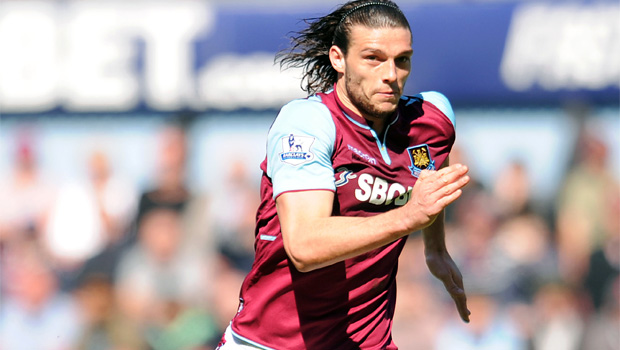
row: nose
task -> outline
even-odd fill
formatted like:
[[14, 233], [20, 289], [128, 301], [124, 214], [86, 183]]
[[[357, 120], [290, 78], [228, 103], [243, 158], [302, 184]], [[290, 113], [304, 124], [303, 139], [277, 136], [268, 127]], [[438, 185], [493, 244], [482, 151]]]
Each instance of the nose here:
[[397, 71], [396, 63], [392, 60], [387, 60], [384, 65], [383, 72], [383, 81], [387, 83], [391, 83], [395, 81], [396, 81], [397, 77], [396, 69]]

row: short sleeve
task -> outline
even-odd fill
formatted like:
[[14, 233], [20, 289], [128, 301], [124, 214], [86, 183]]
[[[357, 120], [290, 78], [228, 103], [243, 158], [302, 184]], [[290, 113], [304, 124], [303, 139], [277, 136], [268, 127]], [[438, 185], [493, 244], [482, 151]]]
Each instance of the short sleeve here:
[[335, 191], [334, 174], [331, 158], [333, 153], [336, 134], [335, 126], [329, 109], [319, 101], [317, 97], [307, 99], [294, 100], [283, 107], [277, 117], [269, 132], [267, 142], [267, 175], [272, 179], [274, 199], [284, 192], [319, 189]]
[[434, 91], [430, 91], [426, 92], [423, 92], [416, 96], [427, 102], [431, 103], [443, 113], [451, 122], [454, 127], [455, 125], [455, 115], [451, 105], [447, 97], [441, 93]]

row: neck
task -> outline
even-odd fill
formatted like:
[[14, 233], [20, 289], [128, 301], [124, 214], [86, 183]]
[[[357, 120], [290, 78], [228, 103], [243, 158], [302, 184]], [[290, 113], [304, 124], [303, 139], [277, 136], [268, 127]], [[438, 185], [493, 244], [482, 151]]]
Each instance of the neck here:
[[348, 95], [344, 86], [344, 82], [336, 85], [336, 92], [339, 98], [343, 105], [355, 113], [359, 116], [365, 119], [368, 126], [374, 130], [379, 136], [383, 132], [385, 124], [385, 119], [383, 118], [369, 115], [363, 112], [356, 106], [351, 101]]

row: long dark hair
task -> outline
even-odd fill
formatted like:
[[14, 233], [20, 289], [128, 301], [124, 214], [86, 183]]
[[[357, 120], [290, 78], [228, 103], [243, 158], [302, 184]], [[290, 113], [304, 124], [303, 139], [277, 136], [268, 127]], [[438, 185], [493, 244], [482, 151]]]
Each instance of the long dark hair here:
[[389, 0], [359, 0], [346, 3], [327, 15], [317, 18], [312, 18], [303, 20], [309, 26], [302, 31], [293, 33], [291, 37], [292, 45], [289, 49], [279, 52], [276, 56], [276, 61], [280, 62], [281, 68], [303, 68], [303, 73], [301, 85], [302, 89], [310, 94], [327, 91], [332, 88], [338, 78], [338, 74], [332, 66], [329, 57], [329, 51], [332, 45], [338, 46], [346, 56], [350, 40], [351, 26], [360, 24], [370, 28], [399, 27], [407, 28], [410, 32], [410, 27], [406, 18], [395, 3]]

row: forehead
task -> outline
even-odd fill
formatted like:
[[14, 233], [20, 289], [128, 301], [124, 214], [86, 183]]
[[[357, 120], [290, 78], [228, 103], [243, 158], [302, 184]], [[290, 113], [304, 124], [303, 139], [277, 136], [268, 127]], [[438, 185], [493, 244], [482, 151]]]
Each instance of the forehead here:
[[373, 28], [361, 25], [355, 25], [351, 27], [349, 42], [349, 50], [357, 50], [376, 49], [388, 52], [394, 52], [398, 53], [411, 50], [412, 40], [411, 33], [407, 28], [399, 27], [389, 27]]

